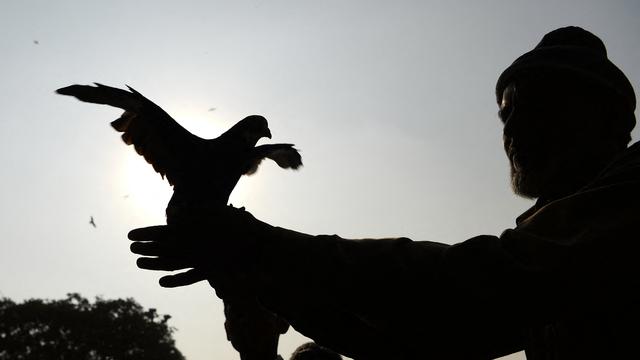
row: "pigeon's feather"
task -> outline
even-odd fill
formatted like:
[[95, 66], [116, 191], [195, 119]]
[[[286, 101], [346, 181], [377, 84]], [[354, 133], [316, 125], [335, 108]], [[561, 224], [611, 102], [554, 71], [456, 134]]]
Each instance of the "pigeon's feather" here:
[[137, 153], [145, 158], [147, 162], [173, 185], [180, 181], [181, 174], [185, 172], [184, 166], [203, 148], [206, 141], [192, 134], [181, 126], [161, 108], [130, 87], [128, 91], [95, 83], [96, 86], [74, 85], [56, 90], [60, 94], [73, 96], [82, 101], [113, 106], [125, 110], [121, 117], [110, 123], [115, 130], [123, 133], [122, 138], [126, 144], [133, 145]]

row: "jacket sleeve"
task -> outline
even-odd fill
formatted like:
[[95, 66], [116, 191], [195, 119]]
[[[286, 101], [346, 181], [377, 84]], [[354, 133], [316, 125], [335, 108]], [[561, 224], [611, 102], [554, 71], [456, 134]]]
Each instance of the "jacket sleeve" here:
[[637, 303], [640, 286], [640, 242], [636, 233], [640, 215], [640, 182], [617, 171], [615, 181], [601, 181], [571, 196], [551, 202], [534, 213], [513, 229], [507, 230], [500, 236], [478, 236], [455, 245], [405, 239], [347, 240], [334, 236], [312, 236], [276, 228], [270, 241], [265, 242], [260, 270], [263, 284], [259, 295], [264, 304], [286, 318], [297, 330], [323, 344], [356, 359], [399, 358], [492, 358], [522, 349], [526, 329], [572, 312], [597, 311]]
[[[280, 236], [272, 250], [277, 251], [277, 261], [268, 261], [262, 266], [264, 277], [261, 298], [265, 305], [287, 319], [296, 330], [320, 343], [355, 359], [409, 359], [434, 357], [440, 359], [465, 357], [478, 358], [492, 358], [522, 349], [522, 329], [508, 317], [498, 319], [493, 295], [487, 291], [472, 293], [476, 287], [466, 273], [446, 274], [454, 262], [464, 262], [463, 257], [477, 257], [497, 268], [504, 262], [503, 254], [495, 253], [501, 240], [492, 236], [483, 236], [456, 246], [424, 241], [415, 242], [405, 238], [383, 239], [345, 240], [335, 236], [307, 236], [278, 228]], [[483, 248], [483, 254], [478, 253], [478, 247]]]

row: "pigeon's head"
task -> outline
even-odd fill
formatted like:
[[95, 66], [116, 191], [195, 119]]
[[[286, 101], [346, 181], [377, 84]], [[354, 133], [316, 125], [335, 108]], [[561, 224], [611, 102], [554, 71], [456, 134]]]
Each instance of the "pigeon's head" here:
[[239, 122], [229, 130], [237, 134], [235, 135], [242, 137], [246, 141], [247, 145], [254, 146], [258, 140], [264, 137], [271, 138], [271, 133], [266, 119], [259, 115], [250, 115]]

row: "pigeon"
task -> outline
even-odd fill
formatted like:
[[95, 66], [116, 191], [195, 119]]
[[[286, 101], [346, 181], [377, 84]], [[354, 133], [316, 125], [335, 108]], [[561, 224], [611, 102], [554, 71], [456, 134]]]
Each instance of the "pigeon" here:
[[[134, 148], [173, 188], [173, 193], [166, 210], [167, 224], [191, 225], [206, 219], [202, 214], [226, 206], [231, 193], [242, 175], [254, 175], [263, 159], [273, 160], [279, 167], [287, 169], [298, 169], [303, 165], [300, 154], [293, 144], [268, 144], [255, 146], [259, 139], [272, 137], [266, 118], [259, 115], [247, 116], [215, 139], [203, 139], [187, 131], [162, 109], [129, 86], [125, 90], [94, 83], [95, 85], [73, 85], [55, 90], [59, 94], [73, 96], [84, 102], [109, 105], [125, 110], [119, 118], [111, 122], [111, 126], [122, 134], [123, 141]], [[242, 360], [274, 360], [277, 355], [277, 338], [289, 325], [281, 319], [261, 307], [255, 298], [233, 296], [224, 300], [227, 307], [245, 315], [233, 314], [226, 320], [232, 322], [237, 318], [243, 319], [239, 326], [253, 327], [254, 331], [246, 331], [252, 337], [259, 333], [264, 334], [260, 338], [275, 338], [275, 343], [259, 344], [247, 338], [238, 349]], [[265, 321], [272, 321], [274, 326], [265, 326]]]
[[268, 158], [276, 162], [280, 167], [288, 169], [297, 169], [303, 165], [300, 154], [293, 144], [268, 144], [255, 146], [262, 137], [271, 138], [271, 133], [266, 119], [259, 115], [250, 115], [237, 123], [219, 137], [212, 139], [202, 139], [182, 127], [162, 109], [129, 86], [128, 91], [95, 83], [96, 86], [73, 85], [56, 90], [58, 94], [74, 96], [81, 101], [114, 106], [125, 110], [121, 117], [111, 122], [113, 128], [122, 133], [122, 139], [128, 145], [133, 145], [137, 153], [144, 157], [162, 177], [167, 179], [174, 191], [167, 208], [167, 220], [169, 224], [182, 217], [200, 214], [204, 211], [226, 205], [232, 191], [242, 175], [254, 174], [263, 160]]

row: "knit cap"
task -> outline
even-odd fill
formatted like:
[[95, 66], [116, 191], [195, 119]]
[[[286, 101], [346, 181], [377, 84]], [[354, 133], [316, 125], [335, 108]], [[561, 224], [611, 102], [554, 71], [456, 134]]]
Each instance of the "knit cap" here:
[[[564, 71], [591, 80], [611, 90], [621, 97], [622, 102], [632, 114], [636, 106], [636, 97], [631, 83], [621, 70], [608, 59], [605, 46], [601, 39], [590, 32], [576, 26], [570, 26], [554, 30], [546, 34], [535, 48], [516, 59], [499, 77], [496, 86], [496, 95], [499, 103], [504, 89], [517, 74], [525, 70], [529, 71], [537, 69], [557, 70]], [[632, 129], [634, 124], [630, 124]]]

